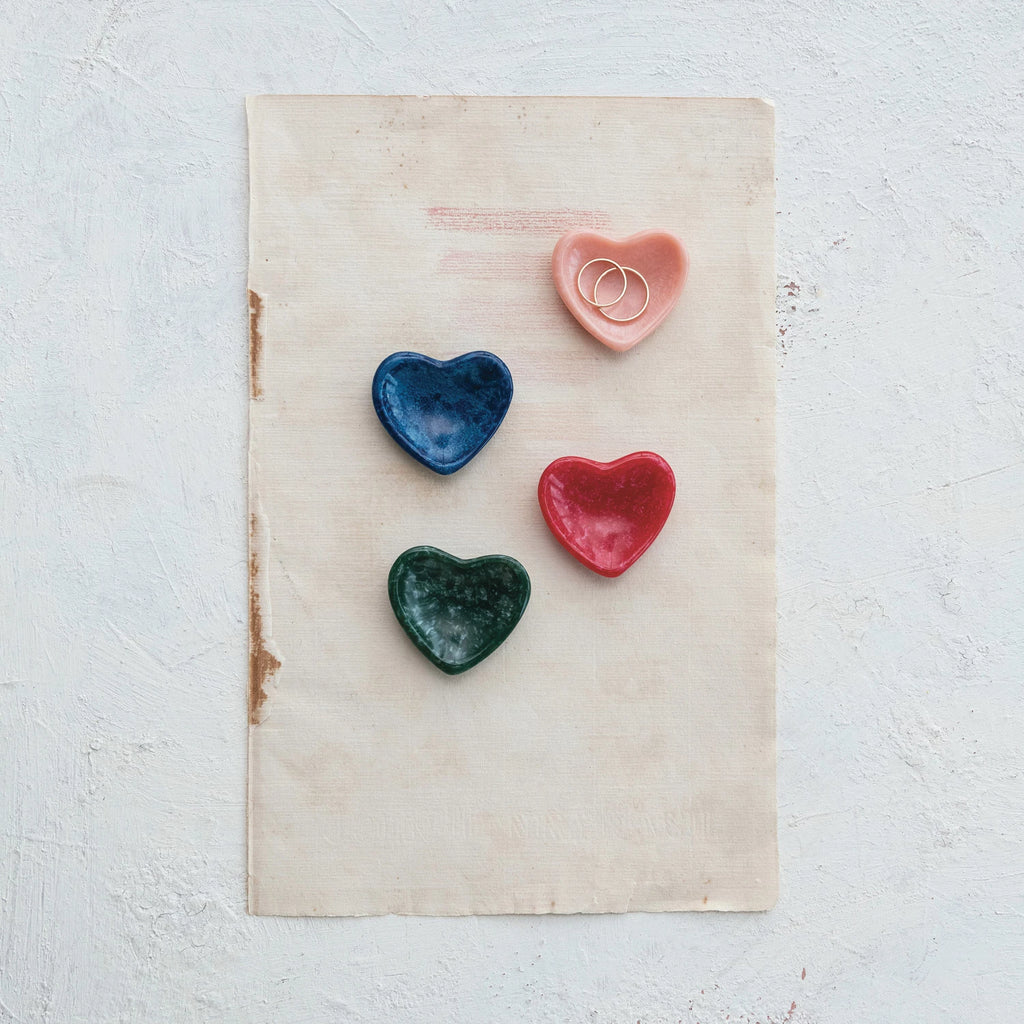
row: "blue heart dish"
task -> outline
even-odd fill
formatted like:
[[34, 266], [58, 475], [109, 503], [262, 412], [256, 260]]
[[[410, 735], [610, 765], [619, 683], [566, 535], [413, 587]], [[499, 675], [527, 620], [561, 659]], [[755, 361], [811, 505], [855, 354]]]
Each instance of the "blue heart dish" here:
[[401, 448], [434, 472], [444, 475], [452, 474], [464, 466], [480, 452], [497, 430], [506, 415], [513, 393], [511, 372], [503, 361], [489, 351], [474, 351], [443, 362], [415, 352], [396, 352], [384, 359], [377, 369], [372, 382], [372, 398], [375, 411], [383, 426]]

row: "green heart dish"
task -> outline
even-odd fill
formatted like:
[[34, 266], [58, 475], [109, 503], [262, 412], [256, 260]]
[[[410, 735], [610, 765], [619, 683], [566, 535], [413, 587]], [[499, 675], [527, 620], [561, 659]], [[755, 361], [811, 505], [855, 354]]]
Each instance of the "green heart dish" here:
[[404, 551], [392, 565], [388, 579], [389, 598], [397, 620], [419, 651], [446, 674], [455, 675], [466, 671], [484, 660], [506, 640], [521, 619], [530, 598], [531, 584], [525, 568], [514, 558], [503, 555], [490, 555], [469, 559], [461, 559], [432, 546], [417, 546]]

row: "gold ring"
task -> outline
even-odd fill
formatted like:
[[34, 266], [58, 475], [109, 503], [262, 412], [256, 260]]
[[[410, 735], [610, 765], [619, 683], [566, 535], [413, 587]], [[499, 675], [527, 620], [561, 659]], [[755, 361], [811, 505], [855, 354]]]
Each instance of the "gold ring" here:
[[[628, 288], [628, 281], [624, 270], [616, 261], [605, 258], [595, 258], [583, 265], [577, 275], [576, 283], [578, 291], [585, 302], [594, 307], [600, 309], [617, 304], [625, 295]], [[622, 291], [615, 299], [604, 304], [597, 302], [597, 285], [603, 277], [614, 269], [618, 269], [622, 273], [623, 281]], [[592, 298], [588, 298], [582, 289], [581, 280], [583, 272], [591, 265], [600, 262], [608, 263], [613, 265], [599, 277], [592, 291]]]
[[[647, 308], [650, 298], [650, 289], [646, 279], [637, 269], [616, 264], [611, 268], [600, 275], [594, 285], [594, 296], [596, 297], [599, 284], [602, 279], [616, 267], [622, 272], [625, 280], [627, 272], [631, 272], [638, 277], [644, 286], [646, 294], [645, 301], [640, 310], [631, 316], [622, 318], [612, 316], [606, 312], [603, 306], [598, 307], [602, 315], [615, 322], [626, 323], [639, 318]], [[616, 302], [620, 301], [625, 292], [625, 290]], [[612, 305], [617, 303], [608, 303]]]

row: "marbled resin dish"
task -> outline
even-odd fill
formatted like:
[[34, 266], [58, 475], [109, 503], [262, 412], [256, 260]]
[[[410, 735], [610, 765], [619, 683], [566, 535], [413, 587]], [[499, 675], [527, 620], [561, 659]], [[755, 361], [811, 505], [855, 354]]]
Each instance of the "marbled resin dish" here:
[[508, 410], [513, 392], [512, 375], [503, 361], [489, 351], [474, 351], [443, 362], [415, 352], [398, 352], [388, 356], [379, 366], [372, 381], [372, 400], [377, 415], [385, 429], [402, 448], [422, 464], [442, 475], [454, 473], [476, 456], [496, 432]]
[[673, 506], [676, 488], [673, 470], [663, 458], [652, 452], [640, 451], [608, 463], [603, 463], [573, 456], [556, 459], [543, 471], [538, 486], [538, 496], [543, 516], [556, 539], [577, 559], [595, 572], [608, 577], [620, 576], [645, 553], [661, 531]]
[[[576, 320], [594, 337], [613, 350], [625, 351], [653, 332], [672, 311], [684, 287], [689, 265], [687, 252], [679, 240], [667, 231], [647, 230], [617, 242], [591, 231], [576, 231], [563, 236], [555, 246], [552, 257], [552, 273], [557, 292]], [[624, 287], [621, 300], [601, 310], [584, 299], [584, 293], [593, 298], [596, 285], [598, 303], [611, 303]], [[626, 322], [617, 322], [608, 318], [605, 313], [618, 317], [631, 317], [642, 308], [646, 293], [647, 304], [640, 315]], [[625, 277], [607, 260], [633, 271]], [[603, 274], [604, 278], [598, 286], [598, 277]], [[640, 275], [646, 283], [647, 294]]]
[[436, 666], [451, 675], [462, 673], [485, 659], [505, 641], [522, 617], [530, 597], [531, 585], [526, 569], [515, 559], [504, 555], [492, 555], [463, 560], [432, 546], [419, 546], [408, 549], [396, 559], [389, 573], [388, 592], [392, 607], [400, 624], [417, 648]]

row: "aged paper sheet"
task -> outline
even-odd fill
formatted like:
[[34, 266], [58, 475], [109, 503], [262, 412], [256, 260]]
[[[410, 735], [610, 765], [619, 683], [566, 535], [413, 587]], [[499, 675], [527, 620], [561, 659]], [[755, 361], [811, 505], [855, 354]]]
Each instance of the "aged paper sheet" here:
[[[252, 341], [249, 906], [255, 914], [307, 915], [560, 913], [768, 908], [777, 894], [774, 709], [774, 257], [773, 108], [763, 101], [595, 98], [260, 97], [248, 99], [251, 187], [250, 330]], [[413, 648], [391, 613], [385, 579], [398, 553], [428, 543], [463, 557], [502, 552], [521, 560], [532, 577], [533, 596], [519, 627], [494, 655], [461, 677], [445, 677]], [[400, 349], [445, 359], [476, 348], [496, 352], [512, 370], [516, 394], [502, 428], [474, 461], [452, 477], [439, 477], [404, 454], [380, 427], [370, 401], [370, 380], [381, 358]], [[544, 526], [536, 496], [537, 479], [550, 460], [569, 454], [606, 461], [639, 449], [655, 450], [671, 463], [679, 485], [675, 508], [655, 546], [620, 579], [600, 578], [569, 557]], [[659, 330], [627, 353], [612, 352], [587, 335], [560, 302], [551, 280], [550, 253], [561, 234], [580, 227], [620, 238], [649, 227], [670, 230], [689, 248], [692, 269], [680, 302]]]

